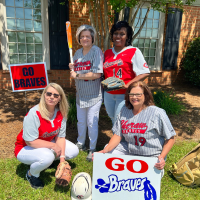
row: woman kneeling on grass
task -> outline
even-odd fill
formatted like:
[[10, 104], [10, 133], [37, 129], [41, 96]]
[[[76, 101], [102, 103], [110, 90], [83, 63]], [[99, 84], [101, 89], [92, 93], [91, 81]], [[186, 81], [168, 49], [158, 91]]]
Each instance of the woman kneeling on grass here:
[[51, 165], [55, 159], [60, 159], [60, 162], [62, 162], [66, 159], [72, 159], [78, 155], [79, 151], [76, 145], [65, 139], [66, 133], [66, 126], [67, 116], [69, 108], [67, 100], [63, 90], [58, 84], [54, 83], [50, 83], [44, 90], [41, 97], [39, 104], [30, 109], [28, 113], [25, 117], [23, 123], [23, 129], [17, 137], [17, 140], [15, 144], [15, 155], [19, 161], [25, 164], [30, 165], [30, 170], [27, 171], [26, 177], [29, 182], [33, 188], [43, 188], [44, 186], [43, 182], [39, 179], [40, 173]]
[[[111, 139], [107, 146], [100, 153], [106, 153], [108, 152], [113, 154], [128, 155], [145, 156], [158, 157], [158, 163], [155, 163], [155, 167], [160, 170], [162, 170], [162, 176], [163, 174], [163, 169], [165, 165], [166, 156], [172, 147], [175, 141], [174, 137], [176, 134], [165, 111], [162, 109], [154, 105], [153, 97], [149, 88], [144, 82], [139, 81], [131, 83], [126, 91], [125, 98], [125, 105], [122, 109], [112, 129], [114, 134]], [[125, 140], [120, 141], [124, 137]]]

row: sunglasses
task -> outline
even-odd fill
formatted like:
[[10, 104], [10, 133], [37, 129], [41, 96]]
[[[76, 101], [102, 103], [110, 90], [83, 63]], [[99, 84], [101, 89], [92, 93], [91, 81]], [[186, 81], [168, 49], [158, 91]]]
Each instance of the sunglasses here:
[[46, 92], [46, 95], [50, 97], [51, 97], [53, 94], [54, 98], [58, 98], [60, 95], [59, 94], [55, 94], [54, 92], [54, 94], [50, 92]]
[[141, 97], [143, 93], [129, 93], [129, 96], [133, 97], [136, 96], [137, 97]]

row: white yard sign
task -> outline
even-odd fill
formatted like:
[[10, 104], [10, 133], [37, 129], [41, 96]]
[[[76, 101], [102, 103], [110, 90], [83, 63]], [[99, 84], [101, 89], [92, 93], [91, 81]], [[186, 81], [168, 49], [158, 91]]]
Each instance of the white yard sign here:
[[92, 200], [135, 200], [160, 200], [160, 189], [161, 175], [161, 171], [155, 168], [154, 166], [158, 159], [154, 157], [132, 156], [124, 155], [126, 156], [119, 155], [98, 153], [94, 153], [93, 170], [92, 193]]

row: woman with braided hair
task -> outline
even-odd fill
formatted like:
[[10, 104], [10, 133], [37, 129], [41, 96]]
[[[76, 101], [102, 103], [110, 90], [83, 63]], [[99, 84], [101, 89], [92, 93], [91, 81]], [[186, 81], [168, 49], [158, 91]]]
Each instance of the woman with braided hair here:
[[79, 151], [76, 145], [69, 141], [65, 139], [66, 133], [66, 126], [67, 116], [69, 108], [67, 100], [63, 90], [58, 84], [54, 83], [49, 83], [43, 91], [41, 96], [40, 103], [32, 108], [30, 110], [25, 117], [23, 123], [23, 128], [17, 137], [17, 140], [15, 144], [15, 155], [19, 161], [25, 164], [30, 165], [30, 168], [27, 172], [26, 177], [32, 187], [36, 189], [44, 187], [44, 183], [39, 179], [40, 173], [51, 165], [55, 159], [59, 159], [60, 163], [65, 161], [65, 159], [72, 159], [78, 155]]

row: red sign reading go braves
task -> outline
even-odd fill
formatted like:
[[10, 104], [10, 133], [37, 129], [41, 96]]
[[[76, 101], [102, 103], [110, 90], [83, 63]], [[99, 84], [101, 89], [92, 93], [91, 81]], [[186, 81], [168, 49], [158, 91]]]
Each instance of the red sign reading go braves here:
[[46, 67], [45, 63], [33, 63], [29, 64], [25, 64], [9, 65], [10, 74], [11, 78], [12, 88], [14, 92], [17, 91], [36, 90], [40, 89], [44, 89], [48, 84], [48, 78], [47, 74]]

